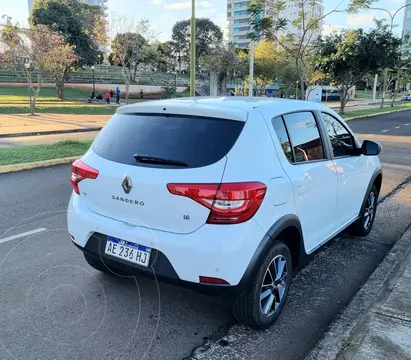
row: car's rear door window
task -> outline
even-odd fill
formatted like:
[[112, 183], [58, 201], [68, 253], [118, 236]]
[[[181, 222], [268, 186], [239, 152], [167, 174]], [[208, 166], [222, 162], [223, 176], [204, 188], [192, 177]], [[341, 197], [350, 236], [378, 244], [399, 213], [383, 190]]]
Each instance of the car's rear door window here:
[[282, 117], [277, 117], [272, 120], [272, 123], [276, 134], [279, 141], [284, 154], [291, 164], [293, 161], [294, 163], [293, 154], [290, 141], [287, 131], [285, 127], [284, 122]]
[[293, 150], [295, 163], [310, 161], [316, 161], [325, 159], [325, 155], [324, 148], [317, 123], [313, 113], [308, 111], [304, 111], [302, 112], [292, 113], [283, 116], [288, 133], [290, 137]]
[[161, 167], [166, 165], [141, 164], [135, 161], [134, 155], [152, 156], [187, 163], [189, 168], [207, 166], [221, 160], [230, 150], [237, 140], [244, 126], [244, 122], [239, 121], [213, 118], [172, 115], [133, 114], [115, 114], [95, 140], [93, 148], [98, 155], [112, 161], [130, 165]]

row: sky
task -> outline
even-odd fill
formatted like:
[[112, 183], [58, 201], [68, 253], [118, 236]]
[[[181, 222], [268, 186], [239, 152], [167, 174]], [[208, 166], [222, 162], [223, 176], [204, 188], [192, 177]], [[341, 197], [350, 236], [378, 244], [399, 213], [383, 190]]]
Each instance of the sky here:
[[[138, 20], [146, 18], [150, 20], [151, 24], [161, 41], [169, 40], [171, 36], [171, 30], [176, 21], [187, 19], [191, 16], [191, 1], [177, 0], [108, 0], [107, 5], [109, 14], [115, 13], [121, 15], [131, 16]], [[355, 16], [351, 16], [344, 13], [334, 13], [327, 16], [324, 22], [324, 31], [329, 32], [335, 29], [348, 28], [356, 28], [361, 27], [366, 29], [372, 27], [374, 17], [381, 19], [388, 19], [388, 14], [382, 11], [369, 10], [367, 11], [362, 11]], [[224, 29], [227, 27], [226, 16], [226, 0], [196, 0], [196, 17], [208, 17]], [[27, 26], [28, 10], [27, 0], [0, 0], [0, 23], [5, 23], [1, 16], [4, 12], [8, 15], [12, 17], [12, 23], [19, 22], [20, 25]], [[406, 0], [380, 0], [374, 5], [393, 12], [405, 4]], [[324, 0], [325, 14], [335, 9], [341, 0]], [[403, 10], [395, 18], [395, 24], [397, 25], [394, 30], [397, 34], [401, 34], [403, 18]], [[347, 0], [342, 0], [342, 4], [337, 8], [342, 10], [346, 8]]]

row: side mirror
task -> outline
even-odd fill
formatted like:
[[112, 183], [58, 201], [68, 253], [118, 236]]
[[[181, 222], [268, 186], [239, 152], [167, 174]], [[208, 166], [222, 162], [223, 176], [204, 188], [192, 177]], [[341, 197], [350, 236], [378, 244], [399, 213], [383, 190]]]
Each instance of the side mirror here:
[[372, 141], [368, 140], [364, 140], [362, 144], [361, 151], [362, 154], [368, 156], [374, 156], [379, 155], [382, 149], [382, 147], [379, 143]]

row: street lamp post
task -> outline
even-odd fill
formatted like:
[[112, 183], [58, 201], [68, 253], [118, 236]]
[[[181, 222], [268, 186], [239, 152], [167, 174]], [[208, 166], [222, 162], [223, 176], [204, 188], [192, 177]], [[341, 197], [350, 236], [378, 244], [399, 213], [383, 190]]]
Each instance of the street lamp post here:
[[101, 56], [102, 55], [98, 54], [99, 67], [99, 71], [101, 71], [101, 61], [100, 60]]
[[[393, 13], [392, 13], [388, 10], [384, 8], [374, 7], [370, 7], [367, 9], [374, 10], [383, 11], [387, 13], [389, 15], [390, 19], [390, 32], [392, 33], [393, 30], [394, 20], [397, 14], [403, 9], [407, 7], [411, 6], [411, 2], [399, 8]], [[384, 69], [384, 81], [382, 99], [381, 103], [381, 107], [382, 109], [384, 105], [385, 95], [385, 88], [386, 82], [388, 75], [388, 69]], [[377, 83], [378, 75], [376, 75], [373, 91], [373, 103], [375, 100], [376, 89]]]
[[192, 0], [192, 6], [191, 25], [190, 48], [190, 96], [194, 97], [195, 96], [196, 74], [196, 29], [195, 6], [195, 0]]
[[12, 17], [7, 15], [8, 14], [3, 14], [1, 17], [6, 20], [7, 24], [8, 25], [12, 25], [11, 21], [12, 19]]
[[299, 80], [297, 80], [296, 83], [296, 94], [295, 99], [298, 100], [298, 92]]
[[95, 67], [94, 65], [90, 68], [92, 69], [93, 77], [93, 92], [95, 92]]

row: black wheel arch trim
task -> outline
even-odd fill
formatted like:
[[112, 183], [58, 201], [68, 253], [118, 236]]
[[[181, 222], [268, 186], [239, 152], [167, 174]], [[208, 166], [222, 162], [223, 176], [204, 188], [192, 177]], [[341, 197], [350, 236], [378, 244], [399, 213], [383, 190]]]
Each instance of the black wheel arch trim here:
[[282, 217], [275, 222], [267, 232], [261, 241], [254, 254], [243, 276], [238, 285], [238, 287], [244, 291], [257, 270], [259, 265], [263, 260], [267, 252], [273, 245], [277, 240], [278, 236], [285, 230], [290, 227], [296, 228], [299, 233], [300, 241], [300, 250], [299, 259], [306, 256], [304, 245], [302, 229], [301, 224], [299, 218], [295, 215], [290, 214]]
[[382, 178], [383, 174], [382, 169], [379, 169], [375, 171], [371, 178], [364, 196], [363, 202], [360, 210], [359, 217], [361, 217], [365, 209], [368, 196], [368, 195], [378, 176], [381, 176]]

